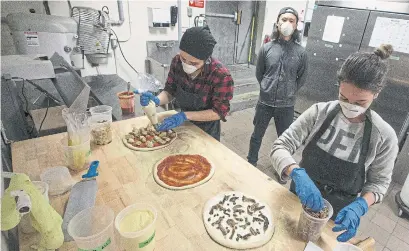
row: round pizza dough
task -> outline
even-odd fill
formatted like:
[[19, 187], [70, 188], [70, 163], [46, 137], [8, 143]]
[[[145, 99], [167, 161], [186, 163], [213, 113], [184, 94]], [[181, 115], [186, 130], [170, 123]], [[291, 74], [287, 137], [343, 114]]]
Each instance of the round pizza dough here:
[[[171, 156], [178, 156], [176, 155], [171, 155], [164, 158], [157, 162], [153, 169], [153, 175], [156, 182], [161, 186], [168, 189], [175, 190], [180, 190], [189, 189], [194, 187], [199, 186], [205, 183], [211, 179], [215, 172], [215, 170], [214, 166], [210, 160], [209, 162], [209, 159], [203, 156], [202, 157], [206, 158], [206, 160], [210, 163], [211, 167], [211, 168], [210, 172], [208, 176], [202, 180], [196, 183], [184, 186], [178, 187], [172, 186], [167, 184], [160, 179], [157, 173], [158, 173], [158, 167], [162, 161]], [[188, 154], [177, 154], [180, 155], [190, 155]]]
[[[209, 200], [205, 205], [203, 211], [203, 219], [206, 230], [212, 239], [223, 246], [234, 249], [249, 249], [262, 246], [268, 242], [272, 237], [274, 233], [274, 226], [270, 207], [256, 198], [236, 191], [222, 193]], [[248, 209], [254, 204], [254, 211], [251, 216], [248, 213]], [[240, 238], [237, 241], [238, 234], [243, 237], [247, 235], [247, 240]], [[266, 218], [268, 221], [268, 227], [264, 232], [265, 222]], [[244, 212], [236, 211], [233, 213], [233, 207], [236, 207], [235, 210], [244, 210]], [[228, 234], [223, 235], [221, 228]], [[222, 209], [216, 205], [221, 204]], [[243, 196], [245, 196], [245, 200], [243, 202]], [[243, 221], [235, 220], [237, 219], [241, 219]], [[249, 230], [251, 226], [253, 231]], [[234, 225], [234, 234], [233, 229], [232, 225]], [[263, 216], [259, 216], [261, 212]], [[213, 210], [212, 214], [209, 213]], [[223, 217], [221, 221], [219, 219]], [[244, 229], [244, 225], [247, 225]], [[234, 200], [237, 196], [238, 198]], [[252, 212], [250, 208], [250, 213]]]
[[168, 146], [175, 141], [177, 137], [177, 133], [175, 131], [176, 136], [175, 137], [171, 139], [171, 141], [163, 145], [155, 147], [150, 148], [146, 147], [147, 148], [142, 148], [136, 147], [128, 143], [125, 137], [126, 136], [125, 134], [122, 138], [122, 141], [127, 148], [137, 151], [151, 151], [158, 150], [164, 148]]

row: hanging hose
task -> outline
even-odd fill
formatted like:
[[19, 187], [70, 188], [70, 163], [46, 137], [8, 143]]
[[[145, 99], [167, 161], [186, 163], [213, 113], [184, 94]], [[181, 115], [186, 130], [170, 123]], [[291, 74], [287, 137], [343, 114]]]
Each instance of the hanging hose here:
[[248, 59], [248, 67], [249, 67], [252, 57], [252, 50], [253, 44], [254, 30], [255, 20], [255, 16], [253, 13], [252, 20], [252, 25], [251, 32], [250, 41], [250, 45]]

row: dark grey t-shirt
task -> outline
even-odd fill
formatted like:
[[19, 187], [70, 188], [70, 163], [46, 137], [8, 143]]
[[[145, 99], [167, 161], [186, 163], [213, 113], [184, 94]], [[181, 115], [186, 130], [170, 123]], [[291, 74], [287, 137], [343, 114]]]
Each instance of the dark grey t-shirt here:
[[256, 70], [256, 76], [260, 86], [260, 96], [259, 101], [266, 105], [276, 107], [285, 107], [294, 106], [296, 93], [301, 86], [305, 83], [307, 74], [307, 56], [304, 48], [300, 45], [293, 41], [287, 41], [279, 39], [270, 42], [263, 45], [259, 52]]

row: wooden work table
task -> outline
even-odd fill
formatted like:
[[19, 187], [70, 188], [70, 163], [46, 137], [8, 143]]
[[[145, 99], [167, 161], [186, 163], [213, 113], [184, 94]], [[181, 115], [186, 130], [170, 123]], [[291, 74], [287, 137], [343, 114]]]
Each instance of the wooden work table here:
[[[206, 201], [221, 192], [233, 190], [241, 191], [256, 197], [265, 202], [271, 207], [275, 226], [275, 232], [273, 238], [264, 246], [255, 250], [298, 251], [304, 250], [306, 243], [300, 240], [295, 232], [301, 208], [298, 198], [282, 186], [257, 169], [219, 142], [215, 140], [197, 127], [190, 123], [176, 129], [179, 138], [169, 146], [160, 150], [149, 152], [132, 151], [124, 146], [120, 137], [129, 132], [134, 124], [139, 127], [147, 126], [149, 122], [145, 116], [132, 119], [113, 123], [113, 141], [105, 146], [92, 146], [92, 160], [100, 160], [96, 204], [110, 206], [117, 215], [124, 207], [137, 202], [149, 203], [158, 209], [158, 220], [156, 224], [156, 250], [213, 250], [228, 250], [212, 240], [207, 233], [202, 221], [202, 209]], [[153, 178], [152, 171], [153, 165], [166, 156], [180, 153], [185, 154], [190, 153], [203, 155], [214, 163], [216, 168], [215, 174], [210, 181], [198, 187], [191, 189], [179, 191], [168, 190], [156, 184]], [[40, 180], [39, 175], [49, 167], [65, 165], [64, 154], [59, 142], [66, 134], [58, 134], [19, 142], [12, 144], [13, 167], [15, 172], [28, 174], [32, 180]], [[331, 231], [333, 224], [331, 221], [325, 228], [318, 245], [325, 250], [331, 250], [336, 244], [336, 234]], [[56, 197], [50, 197], [51, 204], [59, 214], [63, 215], [69, 193]], [[31, 250], [30, 246], [36, 242], [37, 235], [25, 235], [20, 232], [20, 250]], [[75, 242], [70, 242], [63, 245], [59, 250], [76, 250]], [[78, 181], [84, 172], [71, 173], [74, 179]], [[159, 113], [159, 117], [167, 116], [173, 112]]]

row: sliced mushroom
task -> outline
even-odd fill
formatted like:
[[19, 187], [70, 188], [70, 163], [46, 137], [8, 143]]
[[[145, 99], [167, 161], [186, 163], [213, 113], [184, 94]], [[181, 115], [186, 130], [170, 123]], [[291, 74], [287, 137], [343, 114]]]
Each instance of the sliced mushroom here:
[[228, 218], [227, 223], [230, 227], [235, 228], [233, 227], [237, 224], [233, 219], [229, 219]]
[[241, 238], [243, 238], [245, 240], [249, 239], [252, 235], [253, 234], [249, 233], [245, 235]]
[[224, 237], [225, 236], [226, 236], [228, 232], [224, 226], [223, 227], [222, 223], [218, 223], [220, 224], [218, 226], [221, 231]]
[[257, 235], [257, 232], [252, 228], [254, 227], [250, 227], [250, 233], [253, 235]]
[[244, 202], [256, 203], [256, 201], [254, 199], [244, 196], [242, 198], [243, 203]]
[[235, 227], [234, 229], [233, 227], [232, 232], [229, 238], [231, 241], [235, 233]]
[[219, 217], [219, 219], [211, 224], [212, 226], [219, 225], [224, 218], [224, 216], [220, 216], [222, 217]]
[[253, 222], [263, 222], [263, 219], [257, 217], [253, 217]]
[[242, 205], [236, 205], [233, 207], [233, 211], [236, 211], [234, 210], [238, 209], [242, 207]]
[[239, 241], [239, 239], [242, 239], [242, 236], [239, 234], [237, 234], [236, 241]]
[[266, 232], [268, 228], [269, 224], [269, 221], [267, 217], [260, 212], [260, 215], [259, 215], [264, 221], [263, 228], [264, 232]]
[[229, 201], [235, 203], [238, 198], [239, 200], [239, 197], [235, 196], [233, 196], [233, 197], [229, 199]]
[[265, 208], [265, 206], [259, 206], [261, 207], [256, 207], [254, 210], [254, 212], [261, 210]]
[[214, 210], [218, 210], [225, 211], [225, 210], [222, 206], [221, 204], [217, 204], [213, 206], [212, 205], [210, 212], [208, 212], [212, 215], [214, 211]]
[[253, 214], [252, 210], [251, 212], [251, 207], [250, 205], [247, 207], [247, 211], [248, 215], [252, 216]]
[[225, 195], [223, 199], [221, 204], [223, 205], [223, 204], [229, 199], [230, 195]]

